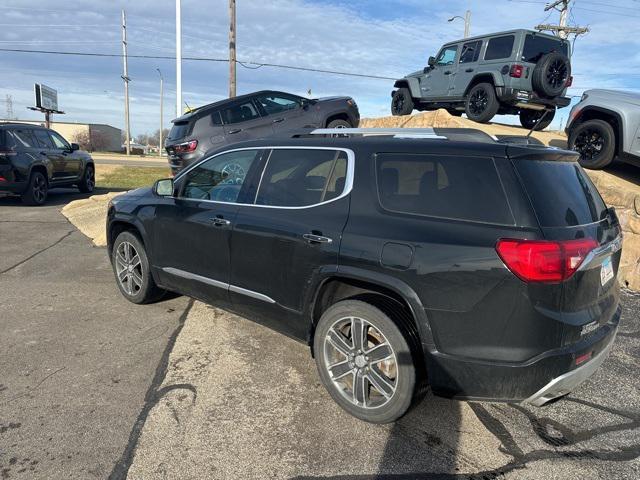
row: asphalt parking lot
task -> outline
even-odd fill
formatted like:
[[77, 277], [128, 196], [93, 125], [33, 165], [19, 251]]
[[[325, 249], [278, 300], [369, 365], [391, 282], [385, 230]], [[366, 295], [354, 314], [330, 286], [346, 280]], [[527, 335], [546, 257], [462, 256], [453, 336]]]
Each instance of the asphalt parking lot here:
[[243, 319], [179, 296], [144, 308], [132, 305], [119, 295], [103, 248], [96, 248], [59, 213], [60, 208], [79, 194], [54, 190], [46, 207], [23, 207], [17, 199], [0, 197], [0, 478], [51, 479], [121, 478], [141, 479], [253, 479], [276, 478], [315, 479], [492, 479], [639, 478], [640, 474], [640, 379], [637, 373], [640, 354], [640, 296], [623, 294], [623, 321], [612, 355], [590, 381], [565, 400], [541, 409], [512, 405], [456, 402], [429, 396], [404, 419], [393, 425], [367, 425], [347, 415], [335, 405], [320, 384], [306, 347]]

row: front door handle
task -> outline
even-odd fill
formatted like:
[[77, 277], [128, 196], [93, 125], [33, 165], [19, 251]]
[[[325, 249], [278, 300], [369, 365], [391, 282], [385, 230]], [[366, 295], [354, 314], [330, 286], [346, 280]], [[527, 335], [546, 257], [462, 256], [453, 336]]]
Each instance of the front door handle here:
[[234, 130], [229, 130], [228, 132], [229, 134], [233, 134], [241, 132], [242, 129], [232, 129]]
[[445, 76], [446, 75], [449, 75], [453, 72], [449, 70], [448, 70], [443, 72]]
[[470, 73], [474, 71], [474, 69], [472, 68], [468, 68], [464, 70], [466, 71], [464, 72]]
[[324, 236], [307, 233], [308, 234], [303, 234], [303, 238], [309, 243], [331, 243], [332, 239]]
[[42, 151], [38, 152], [42, 155], [45, 155], [46, 157], [47, 153], [43, 151]]
[[211, 219], [212, 223], [217, 226], [228, 226], [232, 223], [228, 220], [223, 218], [215, 217]]
[[284, 121], [286, 119], [282, 118], [276, 118], [278, 119], [274, 119], [273, 122], [274, 123], [279, 123]]

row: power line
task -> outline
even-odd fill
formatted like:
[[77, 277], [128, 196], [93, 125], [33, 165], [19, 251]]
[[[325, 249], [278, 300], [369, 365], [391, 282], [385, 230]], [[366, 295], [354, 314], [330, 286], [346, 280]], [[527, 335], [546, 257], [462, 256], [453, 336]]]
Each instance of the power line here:
[[[255, 67], [268, 67], [329, 74], [365, 78], [384, 80], [396, 80], [396, 78], [382, 76], [332, 70], [295, 66], [283, 64], [265, 63], [250, 61], [238, 61], [236, 62], [247, 69], [246, 65], [251, 65]], [[66, 52], [47, 50], [18, 49], [0, 48], [1, 51], [20, 53], [28, 53], [49, 54], [75, 56], [102, 57], [122, 58], [123, 54], [114, 54], [91, 52]], [[228, 62], [229, 60], [225, 58], [197, 57], [191, 56], [183, 56], [182, 60], [217, 62]], [[129, 54], [127, 58], [155, 59], [175, 60], [175, 56], [164, 55], [133, 55]]]

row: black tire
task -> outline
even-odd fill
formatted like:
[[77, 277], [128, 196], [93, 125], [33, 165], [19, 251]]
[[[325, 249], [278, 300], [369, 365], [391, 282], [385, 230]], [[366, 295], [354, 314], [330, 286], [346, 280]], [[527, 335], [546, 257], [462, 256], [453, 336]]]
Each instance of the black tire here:
[[534, 90], [543, 97], [553, 98], [559, 96], [566, 87], [567, 82], [571, 75], [571, 66], [569, 58], [564, 54], [557, 52], [552, 52], [542, 56], [537, 63], [532, 75], [532, 85]]
[[[315, 358], [320, 378], [328, 392], [337, 404], [350, 414], [362, 420], [373, 423], [387, 423], [395, 421], [405, 414], [413, 403], [416, 384], [416, 370], [408, 341], [396, 323], [381, 310], [368, 303], [358, 300], [346, 300], [337, 303], [328, 308], [321, 317], [314, 334], [314, 346]], [[366, 334], [366, 345], [362, 349], [362, 353], [358, 354], [358, 343], [353, 341], [352, 331], [353, 327], [352, 320], [366, 326], [363, 330]], [[376, 361], [370, 357], [378, 341], [378, 352], [383, 357], [382, 348], [389, 348], [388, 360]], [[356, 403], [356, 389], [352, 388], [348, 392], [349, 385], [353, 386], [356, 378], [362, 379], [361, 388], [363, 402]], [[336, 332], [342, 335], [338, 340], [345, 340], [341, 348], [349, 355], [341, 353], [328, 338], [335, 338]], [[381, 391], [375, 388], [375, 383], [384, 387]], [[347, 335], [341, 333], [343, 328], [349, 330]], [[379, 394], [386, 388], [387, 395]], [[382, 342], [390, 347], [381, 347]], [[330, 373], [330, 366], [334, 373]]]
[[402, 87], [395, 91], [392, 96], [391, 109], [392, 115], [397, 116], [401, 116], [410, 115], [414, 109], [414, 105], [410, 90], [406, 87]]
[[39, 171], [33, 171], [30, 176], [26, 191], [21, 195], [21, 199], [24, 204], [32, 206], [40, 206], [45, 203], [48, 195], [48, 181], [44, 174]]
[[86, 164], [85, 170], [81, 179], [78, 185], [78, 189], [83, 193], [93, 193], [95, 186], [95, 167], [91, 164]]
[[[539, 131], [549, 126], [553, 120], [556, 110], [543, 110], [521, 109], [519, 115], [521, 125], [530, 131], [535, 125], [535, 131]], [[547, 112], [542, 121], [538, 121], [546, 111]]]
[[613, 161], [615, 154], [615, 146], [616, 138], [615, 133], [611, 125], [606, 121], [597, 119], [593, 119], [580, 124], [571, 130], [568, 142], [568, 147], [580, 153], [579, 163], [584, 167], [590, 169], [601, 169], [607, 166]]
[[334, 119], [327, 124], [327, 128], [352, 128], [352, 125], [348, 121], [341, 119]]
[[[119, 233], [114, 243], [111, 257], [111, 261], [118, 288], [124, 297], [131, 302], [137, 304], [145, 304], [157, 301], [166, 293], [157, 286], [150, 271], [150, 265], [144, 245], [137, 235], [129, 231]], [[134, 251], [129, 250], [129, 256], [125, 253], [131, 247]]]
[[469, 119], [479, 123], [487, 123], [495, 116], [499, 109], [500, 105], [495, 92], [494, 86], [489, 83], [479, 83], [472, 88], [468, 93], [465, 102], [465, 113]]

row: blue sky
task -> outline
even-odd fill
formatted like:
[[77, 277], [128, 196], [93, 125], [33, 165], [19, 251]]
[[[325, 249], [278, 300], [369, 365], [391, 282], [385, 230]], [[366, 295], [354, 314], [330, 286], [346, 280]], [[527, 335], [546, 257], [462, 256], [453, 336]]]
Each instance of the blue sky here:
[[[448, 17], [472, 10], [471, 35], [516, 28], [530, 28], [544, 21], [558, 23], [558, 12], [544, 12], [544, 0], [392, 0], [386, 1], [238, 0], [238, 59], [362, 73], [396, 78], [421, 68], [442, 43], [462, 37], [463, 21], [447, 22]], [[127, 10], [130, 55], [175, 55], [175, 0], [65, 0], [63, 7], [55, 0], [2, 0], [0, 27], [0, 48], [32, 49], [120, 54], [120, 8]], [[124, 124], [122, 65], [121, 58], [77, 57], [0, 51], [0, 117], [5, 117], [4, 95], [12, 95], [15, 116], [40, 119], [41, 115], [25, 109], [33, 103], [33, 83], [40, 82], [58, 89], [60, 107], [68, 114], [56, 118], [66, 121], [106, 123], [122, 128]], [[569, 93], [578, 96], [587, 88], [640, 89], [640, 0], [578, 0], [574, 1], [569, 23], [589, 26], [592, 32], [577, 39], [573, 58], [574, 86]], [[392, 81], [357, 78], [263, 67], [251, 70], [238, 65], [238, 94], [268, 88], [318, 96], [345, 94], [356, 98], [363, 116], [388, 116]], [[129, 65], [132, 134], [155, 131], [159, 123], [159, 83], [156, 68], [161, 68], [165, 79], [165, 126], [175, 115], [175, 62], [171, 60], [131, 59]], [[182, 0], [183, 54], [187, 56], [227, 58], [227, 0]], [[226, 63], [183, 61], [183, 99], [193, 106], [221, 99], [227, 95], [228, 67]], [[569, 109], [559, 110], [555, 123], [565, 120]]]

